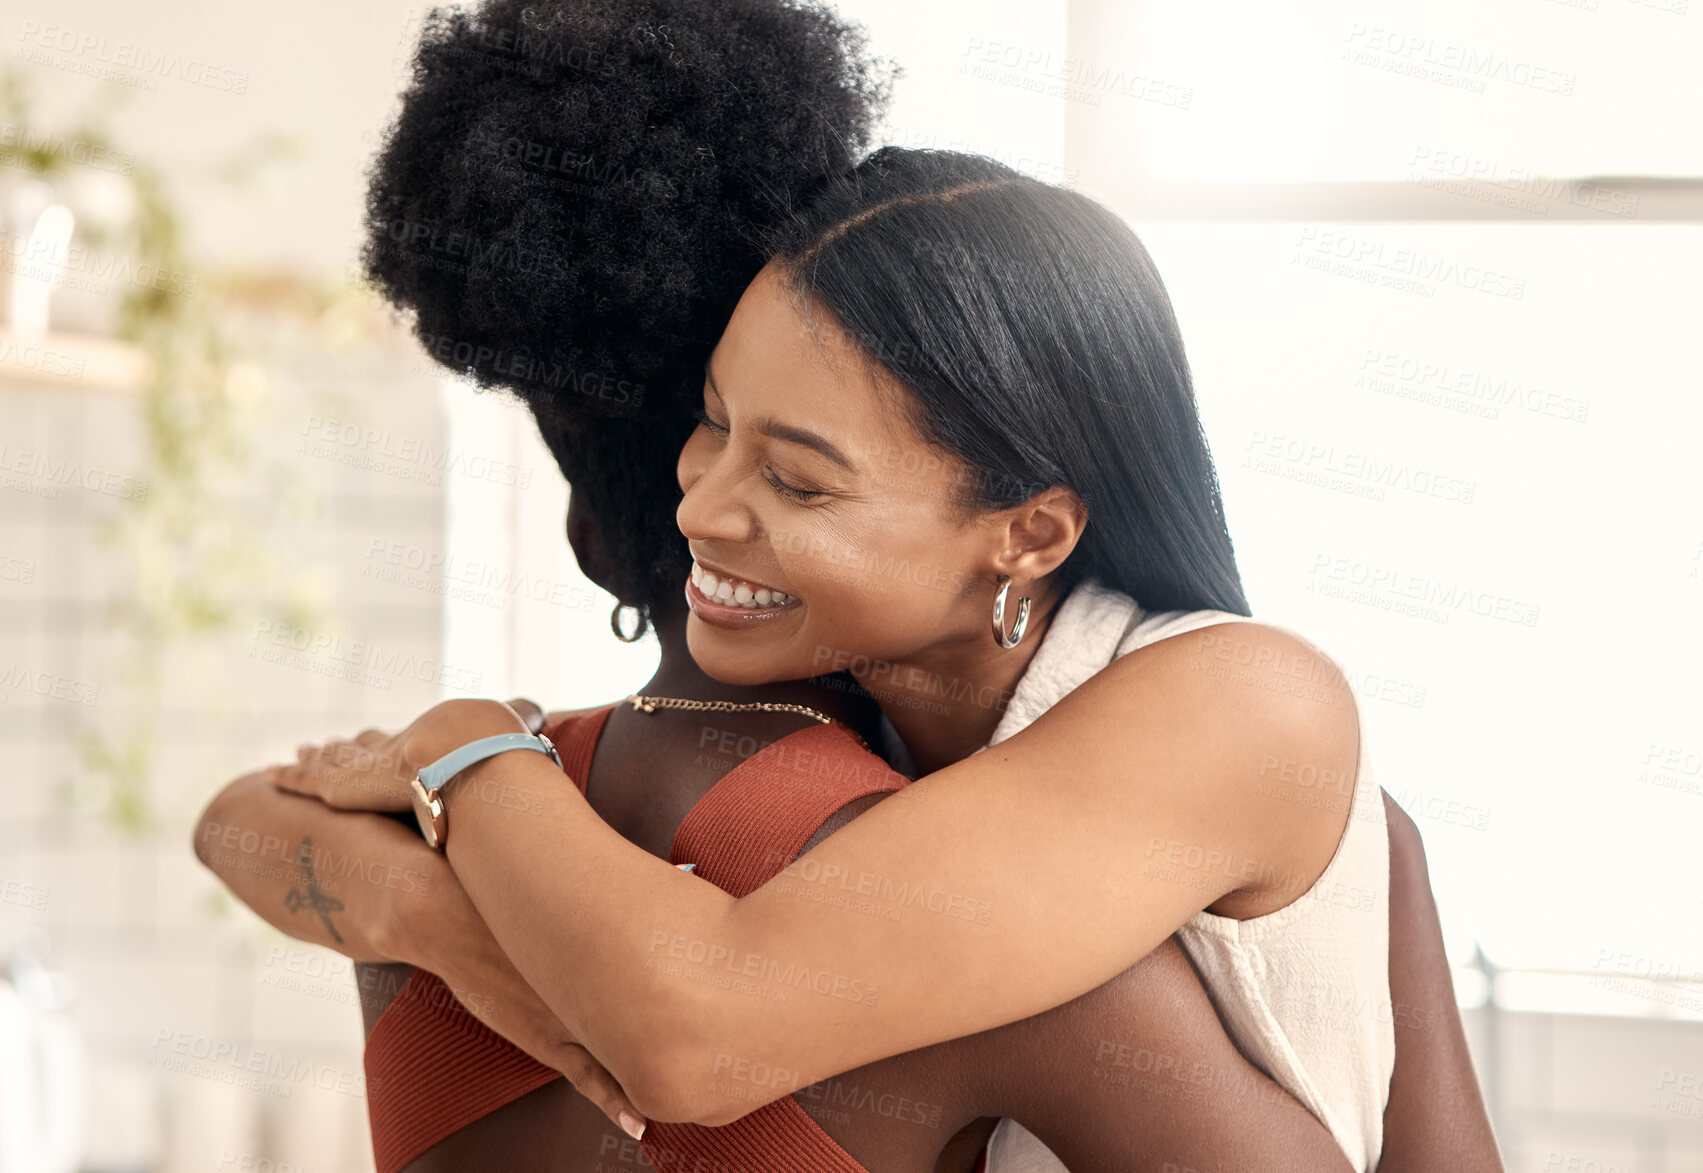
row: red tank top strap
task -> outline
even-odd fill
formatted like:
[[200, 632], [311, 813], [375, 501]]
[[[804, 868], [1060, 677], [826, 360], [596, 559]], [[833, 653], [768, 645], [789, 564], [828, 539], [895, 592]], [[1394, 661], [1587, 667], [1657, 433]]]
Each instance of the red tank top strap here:
[[599, 708], [570, 714], [542, 731], [556, 748], [564, 769], [581, 793], [585, 793], [591, 763], [599, 740], [609, 717], [618, 704], [612, 703]]
[[[697, 864], [694, 873], [739, 898], [749, 894], [788, 867], [827, 818], [851, 801], [869, 794], [899, 790], [911, 781], [867, 750], [847, 727], [837, 724], [809, 727], [766, 746], [721, 779], [689, 813], [677, 831], [671, 850], [671, 862]], [[777, 1173], [868, 1173], [867, 1169], [828, 1135], [798, 1100], [789, 1095], [778, 1099], [729, 1124], [715, 1127], [683, 1123], [651, 1122], [640, 1144], [657, 1173], [691, 1173], [702, 1168], [760, 1169]]]
[[739, 898], [756, 890], [792, 862], [826, 819], [848, 803], [867, 794], [899, 790], [911, 781], [864, 748], [855, 734], [842, 724], [814, 726], [791, 734], [764, 747], [718, 781], [681, 822], [671, 847], [671, 863], [695, 863], [694, 873]]

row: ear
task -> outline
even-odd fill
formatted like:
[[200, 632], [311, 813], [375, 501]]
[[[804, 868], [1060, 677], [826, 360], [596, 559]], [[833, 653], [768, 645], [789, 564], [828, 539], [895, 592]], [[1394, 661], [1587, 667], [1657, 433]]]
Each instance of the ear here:
[[1074, 490], [1064, 485], [1054, 485], [1045, 489], [1020, 504], [999, 512], [996, 516], [995, 541], [1000, 544], [992, 563], [993, 575], [1008, 575], [1016, 584], [1027, 584], [1043, 578], [1061, 565], [1074, 549], [1088, 524], [1087, 506]]

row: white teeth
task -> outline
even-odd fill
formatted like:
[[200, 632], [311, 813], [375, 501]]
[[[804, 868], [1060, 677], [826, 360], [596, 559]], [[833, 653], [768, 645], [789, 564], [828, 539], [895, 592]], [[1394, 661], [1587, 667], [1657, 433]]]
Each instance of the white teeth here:
[[693, 562], [690, 580], [705, 597], [726, 605], [752, 609], [790, 604], [796, 597], [766, 588], [759, 588], [747, 583], [721, 579]]

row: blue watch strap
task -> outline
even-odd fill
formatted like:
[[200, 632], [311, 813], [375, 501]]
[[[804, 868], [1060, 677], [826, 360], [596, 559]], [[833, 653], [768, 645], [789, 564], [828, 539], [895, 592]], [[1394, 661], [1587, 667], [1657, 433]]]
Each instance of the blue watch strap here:
[[510, 750], [523, 749], [547, 754], [560, 769], [561, 761], [553, 745], [542, 734], [508, 733], [478, 739], [460, 747], [427, 766], [419, 772], [419, 779], [428, 792], [441, 788], [457, 775], [471, 766], [487, 758]]

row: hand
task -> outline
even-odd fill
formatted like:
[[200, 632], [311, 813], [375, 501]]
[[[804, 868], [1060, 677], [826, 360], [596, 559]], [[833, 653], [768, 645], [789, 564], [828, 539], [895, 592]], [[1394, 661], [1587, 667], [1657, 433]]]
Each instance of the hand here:
[[350, 739], [335, 739], [320, 745], [304, 745], [298, 748], [296, 764], [267, 767], [268, 780], [278, 789], [314, 798], [335, 809], [361, 811], [407, 811], [412, 809], [411, 783], [418, 771], [409, 769], [404, 752], [406, 733], [392, 734], [369, 728]]
[[316, 799], [336, 809], [370, 811], [407, 811], [412, 809], [412, 782], [420, 770], [456, 748], [488, 735], [527, 731], [526, 722], [512, 709], [498, 701], [457, 699], [435, 705], [401, 732], [392, 734], [369, 728], [350, 739], [335, 739], [320, 745], [302, 745], [298, 750], [296, 764], [268, 767], [269, 778], [277, 788]]

